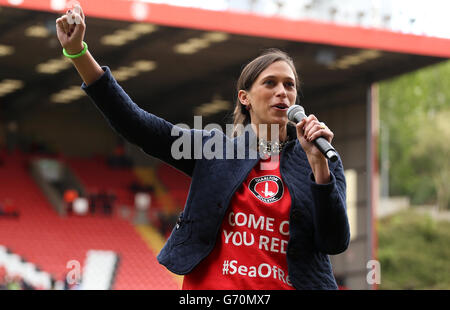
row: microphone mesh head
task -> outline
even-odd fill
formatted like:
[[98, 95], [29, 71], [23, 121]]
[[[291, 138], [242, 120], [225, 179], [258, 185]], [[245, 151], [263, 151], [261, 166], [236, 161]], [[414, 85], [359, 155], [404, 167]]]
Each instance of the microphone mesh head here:
[[303, 107], [295, 104], [288, 108], [287, 114], [290, 121], [294, 121], [295, 123], [295, 119], [294, 117], [296, 113], [300, 112], [304, 113], [305, 111]]

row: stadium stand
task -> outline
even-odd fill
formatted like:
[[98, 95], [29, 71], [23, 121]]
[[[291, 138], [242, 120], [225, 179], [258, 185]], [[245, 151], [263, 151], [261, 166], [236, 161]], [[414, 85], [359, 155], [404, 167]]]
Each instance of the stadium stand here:
[[[11, 201], [18, 214], [18, 217], [0, 217], [0, 245], [17, 255], [14, 260], [33, 264], [35, 270], [45, 271], [57, 283], [63, 282], [70, 271], [67, 267], [68, 262], [76, 260], [84, 267], [90, 250], [112, 251], [117, 257], [115, 276], [111, 285], [111, 289], [180, 289], [179, 281], [156, 261], [156, 252], [148, 245], [147, 241], [133, 225], [129, 218], [118, 216], [104, 216], [100, 214], [88, 214], [81, 216], [74, 214], [64, 217], [58, 216], [28, 173], [28, 163], [32, 159], [30, 155], [17, 151], [3, 157], [4, 164], [0, 167], [0, 203], [5, 200]], [[68, 159], [67, 161], [82, 181], [88, 191], [99, 184], [113, 190], [119, 204], [128, 205], [131, 211], [134, 202], [133, 196], [127, 189], [131, 182], [136, 181], [136, 177], [130, 169], [110, 169], [98, 158], [93, 160], [85, 159]], [[22, 268], [34, 269], [29, 265]], [[52, 288], [58, 287], [52, 282]]]
[[88, 193], [97, 192], [105, 192], [115, 197], [114, 205], [118, 205], [131, 207], [129, 211], [133, 211], [134, 201], [134, 197], [133, 192], [129, 190], [129, 186], [136, 180], [136, 177], [131, 169], [111, 169], [104, 158], [100, 157], [91, 159], [68, 158], [66, 161], [84, 185], [85, 189]]
[[190, 184], [190, 178], [184, 174], [167, 164], [162, 163], [157, 166], [157, 175], [159, 180], [163, 183], [170, 195], [174, 199], [177, 206], [180, 211], [182, 210], [185, 204], [189, 190]]

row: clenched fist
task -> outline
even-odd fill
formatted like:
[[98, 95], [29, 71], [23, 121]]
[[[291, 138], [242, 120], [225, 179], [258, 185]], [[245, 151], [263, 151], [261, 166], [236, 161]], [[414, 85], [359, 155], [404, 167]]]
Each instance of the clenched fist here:
[[77, 4], [72, 10], [68, 10], [65, 15], [62, 16], [56, 20], [57, 37], [60, 42], [62, 47], [66, 49], [69, 54], [76, 54], [82, 51], [84, 46], [82, 42], [84, 38], [86, 26], [85, 21], [85, 17], [81, 7]]

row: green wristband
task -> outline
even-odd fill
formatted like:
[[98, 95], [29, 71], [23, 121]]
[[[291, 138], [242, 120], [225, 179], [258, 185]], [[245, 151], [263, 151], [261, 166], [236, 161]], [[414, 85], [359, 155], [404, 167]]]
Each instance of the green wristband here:
[[83, 42], [84, 47], [82, 51], [80, 53], [71, 55], [72, 54], [68, 54], [66, 50], [64, 49], [66, 48], [63, 48], [63, 52], [64, 56], [65, 56], [72, 59], [80, 57], [86, 53], [88, 48], [87, 42], [86, 44], [83, 40], [82, 44]]

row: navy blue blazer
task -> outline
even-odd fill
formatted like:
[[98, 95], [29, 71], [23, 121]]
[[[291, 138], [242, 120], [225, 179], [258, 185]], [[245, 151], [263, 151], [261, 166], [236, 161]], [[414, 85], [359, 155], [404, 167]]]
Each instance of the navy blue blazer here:
[[[260, 159], [254, 143], [254, 132], [248, 129], [245, 134], [233, 139], [229, 138], [219, 130], [210, 131], [181, 128], [142, 109], [134, 103], [113, 77], [108, 67], [102, 67], [105, 72], [97, 81], [88, 86], [83, 83], [82, 87], [108, 121], [115, 131], [150, 155], [166, 162], [191, 177], [191, 184], [185, 207], [169, 238], [158, 256], [158, 261], [175, 274], [187, 274], [205, 258], [214, 248], [223, 218], [234, 194]], [[342, 163], [340, 158], [334, 163], [329, 161], [331, 180], [328, 184], [316, 184], [305, 153], [296, 137], [295, 127], [289, 124], [288, 129], [290, 139], [283, 149], [280, 160], [280, 173], [290, 193], [292, 201], [289, 218], [290, 235], [287, 250], [287, 258], [289, 278], [296, 289], [337, 289], [329, 256], [341, 253], [348, 248], [350, 237], [350, 232], [346, 209], [346, 186]], [[183, 158], [174, 158], [172, 147], [183, 137], [198, 145], [188, 150], [190, 155]], [[222, 151], [211, 148], [211, 144], [219, 145], [221, 140], [223, 144], [223, 154], [209, 159], [197, 150], [207, 146], [218, 154]]]

